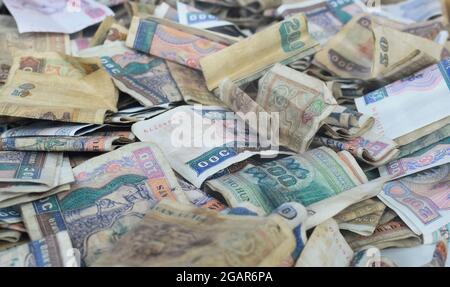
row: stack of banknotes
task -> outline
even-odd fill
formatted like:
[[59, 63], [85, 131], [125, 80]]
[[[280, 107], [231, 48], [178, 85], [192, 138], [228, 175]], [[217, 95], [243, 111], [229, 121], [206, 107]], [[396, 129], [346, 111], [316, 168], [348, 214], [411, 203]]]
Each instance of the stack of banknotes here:
[[76, 267], [81, 266], [184, 266], [387, 267], [406, 266], [412, 257], [416, 266], [439, 267], [449, 265], [447, 258], [450, 227], [450, 0], [226, 0], [128, 0], [85, 0], [81, 1], [3, 0], [0, 4], [0, 266]]

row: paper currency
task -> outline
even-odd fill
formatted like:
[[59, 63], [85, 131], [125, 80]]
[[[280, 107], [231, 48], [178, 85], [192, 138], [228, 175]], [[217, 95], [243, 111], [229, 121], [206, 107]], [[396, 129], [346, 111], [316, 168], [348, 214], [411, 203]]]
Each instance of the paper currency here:
[[373, 235], [369, 236], [364, 236], [349, 232], [344, 231], [343, 233], [344, 237], [353, 250], [356, 250], [362, 247], [369, 245], [373, 246], [379, 249], [384, 249], [394, 247], [411, 247], [416, 246], [421, 244], [421, 238], [409, 229], [408, 226], [398, 219], [394, 219], [394, 220], [383, 225], [379, 225], [376, 229]]
[[358, 234], [365, 236], [369, 236], [373, 234], [378, 225], [383, 214], [383, 211], [379, 211], [374, 213], [362, 216], [346, 222], [339, 223], [339, 228], [342, 230], [347, 230], [352, 232]]
[[115, 42], [111, 44], [102, 46], [96, 50], [85, 51], [80, 55], [91, 55], [96, 54], [100, 57], [104, 68], [108, 71], [117, 87], [122, 91], [130, 95], [143, 105], [148, 107], [165, 104], [171, 102], [182, 101], [182, 96], [170, 74], [166, 61], [159, 58], [151, 57], [145, 54], [126, 48], [123, 42]]
[[82, 123], [103, 123], [106, 111], [117, 111], [116, 105], [118, 98], [117, 92], [107, 72], [102, 69], [99, 59], [91, 58], [87, 59], [75, 58], [65, 55], [52, 52], [39, 53], [33, 52], [23, 52], [15, 57], [7, 83], [0, 92], [0, 115], [58, 121]]
[[[141, 222], [116, 245], [110, 254], [102, 256], [94, 265], [99, 266], [179, 266], [242, 266], [277, 266], [294, 251], [295, 241], [291, 230], [280, 218], [274, 217], [236, 216], [221, 215], [205, 209], [190, 207], [170, 202], [162, 202], [153, 208]], [[248, 242], [252, 242], [252, 247], [248, 249]], [[141, 250], [156, 250], [147, 252]], [[248, 251], [242, 253], [243, 248]]]
[[110, 28], [107, 35], [104, 43], [106, 44], [118, 41], [123, 42], [125, 42], [128, 35], [128, 29], [117, 23], [113, 23]]
[[20, 209], [16, 206], [14, 207], [4, 208], [0, 208], [0, 224], [4, 224], [2, 223], [8, 224], [22, 222], [22, 217], [20, 211]]
[[[164, 157], [157, 147], [149, 143], [135, 143], [85, 162], [74, 169], [75, 182], [71, 187], [71, 191], [30, 203], [22, 206], [22, 212], [27, 230], [31, 239], [35, 240], [61, 231], [68, 230], [73, 246], [80, 251], [82, 260], [89, 266], [104, 252], [110, 252], [115, 242], [133, 226], [140, 221], [150, 208], [163, 198], [189, 203], [187, 199], [181, 190], [173, 173]], [[53, 222], [57, 222], [56, 227]]]
[[[332, 197], [363, 183], [353, 173], [352, 169], [332, 150], [325, 148], [319, 148], [297, 156], [292, 156], [257, 166], [250, 165], [239, 172], [208, 181], [207, 185], [214, 191], [219, 192], [225, 199], [229, 206], [235, 206], [240, 202], [247, 201], [260, 208], [267, 214], [283, 203], [291, 201], [298, 202], [306, 207], [330, 197]], [[323, 170], [322, 166], [333, 166], [333, 173], [329, 173], [328, 168]]]
[[450, 164], [432, 168], [388, 183], [383, 187], [383, 191], [378, 196], [386, 205], [393, 209], [416, 234], [420, 234], [431, 233], [448, 223], [450, 214], [447, 210], [447, 206], [449, 202], [448, 192], [450, 191], [449, 181], [450, 171]]
[[200, 59], [204, 57], [220, 50], [226, 47], [225, 45], [185, 32], [176, 29], [150, 20], [145, 20], [135, 17], [132, 22], [126, 42], [127, 46], [136, 50], [179, 63], [195, 69], [200, 69]]
[[296, 267], [345, 267], [349, 266], [353, 256], [353, 251], [347, 243], [339, 231], [339, 227], [334, 219], [330, 219], [325, 222], [317, 226], [312, 234], [308, 239], [308, 241], [297, 262], [296, 263]]
[[[209, 90], [213, 90], [218, 87], [221, 81], [227, 78], [239, 84], [247, 83], [260, 77], [276, 63], [288, 64], [297, 60], [311, 55], [316, 52], [318, 44], [308, 33], [307, 21], [303, 15], [297, 15], [270, 27], [221, 51], [205, 57], [200, 60], [201, 65], [207, 84]], [[260, 60], [253, 61], [255, 58]]]
[[381, 211], [383, 212], [386, 207], [382, 202], [372, 199], [368, 199], [350, 206], [338, 214], [334, 218], [338, 223], [343, 222], [350, 221], [366, 215]]
[[385, 176], [389, 175], [393, 178], [398, 178], [406, 176], [426, 170], [438, 166], [450, 163], [450, 138], [446, 139], [417, 152], [407, 157], [396, 160], [389, 163], [385, 166], [379, 167], [380, 175]]
[[211, 176], [235, 163], [240, 162], [262, 151], [257, 142], [258, 138], [255, 131], [243, 131], [244, 124], [240, 123], [233, 112], [221, 107], [207, 107], [197, 108], [193, 106], [181, 106], [149, 120], [137, 123], [132, 126], [133, 133], [142, 141], [156, 143], [162, 150], [166, 157], [171, 163], [172, 168], [197, 187], [201, 187], [202, 183]]
[[361, 136], [348, 140], [338, 140], [328, 137], [320, 136], [316, 136], [312, 142], [316, 145], [321, 145], [329, 147], [337, 151], [341, 151], [345, 150], [349, 152], [358, 159], [373, 166], [381, 166], [394, 159], [399, 154], [398, 146], [395, 142], [387, 138], [372, 132], [367, 132]]
[[[448, 84], [450, 59], [446, 59], [438, 64], [428, 68], [410, 77], [392, 84], [368, 94], [362, 98], [356, 99], [356, 104], [358, 111], [364, 114], [372, 116], [376, 119], [375, 132], [395, 140], [415, 132], [419, 129], [436, 122], [442, 121], [449, 117], [450, 113], [446, 107], [450, 104], [450, 96]], [[406, 140], [396, 140], [399, 145], [410, 143], [412, 141]], [[425, 101], [428, 105], [422, 105]], [[433, 132], [433, 129], [427, 133]]]
[[69, 235], [64, 231], [32, 242], [14, 247], [0, 252], [0, 266], [17, 267], [79, 267], [79, 263], [74, 252]]
[[397, 158], [402, 158], [408, 156], [429, 146], [435, 145], [437, 143], [449, 137], [450, 137], [450, 125], [447, 125], [433, 132], [399, 148], [400, 152]]
[[202, 73], [199, 71], [195, 70], [174, 62], [167, 61], [166, 63], [171, 75], [177, 86], [185, 102], [189, 104], [201, 104], [211, 106], [219, 106], [224, 104], [214, 96], [214, 94], [207, 89], [206, 83]]
[[18, 152], [0, 151], [0, 164], [2, 167], [0, 178], [0, 192], [4, 191], [9, 192], [42, 192], [47, 191], [59, 185], [59, 174], [63, 159], [62, 153], [27, 152]]
[[43, 32], [64, 33], [69, 34], [77, 32], [87, 27], [100, 22], [106, 17], [115, 14], [109, 8], [92, 0], [83, 0], [83, 5], [79, 2], [74, 1], [58, 0], [54, 1], [36, 0], [5, 0], [4, 3], [15, 19], [20, 33], [31, 32]]
[[405, 18], [417, 22], [425, 21], [430, 19], [434, 17], [442, 15], [442, 11], [441, 4], [439, 0], [406, 0], [399, 3], [387, 5], [383, 5], [381, 8], [382, 10], [399, 17]]
[[[331, 93], [325, 85], [318, 80], [284, 66], [277, 64], [260, 79], [258, 94], [256, 101], [266, 112], [278, 112], [280, 119], [280, 144], [285, 146], [297, 152], [305, 152], [322, 123], [332, 112], [335, 108], [336, 102]], [[301, 125], [297, 122], [301, 118]]]
[[357, 0], [344, 1], [328, 0], [310, 0], [308, 1], [300, 1], [300, 3], [290, 3], [279, 6], [276, 11], [276, 14], [285, 17], [285, 18], [298, 13], [305, 13], [308, 23], [311, 36], [313, 37], [322, 44], [326, 44], [327, 40], [339, 32], [346, 23], [351, 20], [353, 16], [365, 12], [367, 9], [361, 1]]
[[0, 241], [7, 242], [18, 242], [20, 239], [22, 235], [22, 233], [18, 231], [14, 230], [6, 229], [2, 227], [0, 227]]

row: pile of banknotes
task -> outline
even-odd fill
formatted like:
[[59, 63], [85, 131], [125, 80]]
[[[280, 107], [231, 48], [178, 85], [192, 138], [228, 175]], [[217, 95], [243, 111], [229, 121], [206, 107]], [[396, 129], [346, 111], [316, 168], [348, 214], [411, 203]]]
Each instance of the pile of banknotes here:
[[4, 0], [0, 2], [0, 266], [76, 267], [81, 266], [278, 266], [375, 267], [420, 266], [439, 267], [449, 265], [447, 258], [450, 226], [450, 0], [181, 0], [55, 0]]

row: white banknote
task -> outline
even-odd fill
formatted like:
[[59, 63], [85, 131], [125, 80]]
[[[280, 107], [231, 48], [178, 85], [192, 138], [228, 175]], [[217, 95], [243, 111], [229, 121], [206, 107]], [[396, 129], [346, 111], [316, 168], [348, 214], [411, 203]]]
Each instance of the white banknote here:
[[114, 15], [114, 12], [108, 7], [93, 0], [54, 0], [50, 1], [46, 0], [3, 0], [4, 3], [15, 19], [20, 33], [33, 32], [45, 32], [64, 33], [69, 34], [77, 32], [87, 27], [100, 22], [108, 16]]

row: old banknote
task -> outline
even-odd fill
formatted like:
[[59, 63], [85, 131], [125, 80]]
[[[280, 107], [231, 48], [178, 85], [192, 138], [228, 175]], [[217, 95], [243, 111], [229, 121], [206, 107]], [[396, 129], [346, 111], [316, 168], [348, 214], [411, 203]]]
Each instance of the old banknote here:
[[357, 165], [351, 167], [332, 150], [325, 148], [319, 148], [300, 155], [287, 157], [257, 166], [249, 165], [239, 172], [208, 181], [207, 185], [214, 191], [220, 193], [225, 199], [229, 206], [235, 206], [240, 202], [249, 202], [267, 214], [283, 203], [292, 201], [298, 202], [307, 207], [328, 198], [332, 197], [363, 183], [356, 174], [362, 172]]
[[[111, 252], [100, 257], [94, 266], [179, 266], [233, 266], [237, 267], [254, 266], [278, 266], [295, 249], [295, 239], [291, 230], [282, 219], [275, 217], [238, 216], [222, 215], [206, 209], [187, 206], [172, 202], [161, 202], [152, 209], [140, 223], [118, 242]], [[142, 250], [155, 250], [147, 252]]]
[[15, 230], [7, 229], [1, 226], [0, 227], [0, 242], [18, 242], [20, 239], [22, 235], [22, 232]]
[[339, 228], [342, 230], [347, 230], [352, 232], [358, 234], [365, 236], [369, 236], [373, 234], [378, 225], [383, 214], [383, 211], [378, 211], [373, 213], [362, 216], [349, 221], [339, 223]]
[[316, 227], [307, 242], [296, 264], [296, 267], [348, 267], [353, 257], [353, 251], [348, 244], [340, 232], [338, 225], [335, 220], [329, 219]]
[[175, 176], [160, 150], [154, 145], [147, 143], [135, 143], [85, 162], [74, 169], [75, 182], [69, 192], [35, 201], [22, 206], [22, 212], [30, 239], [35, 240], [67, 229], [74, 247], [80, 251], [82, 260], [90, 266], [96, 258], [105, 252], [109, 252], [114, 243], [133, 226], [140, 221], [150, 208], [163, 198], [189, 203], [178, 184]]
[[325, 119], [331, 114], [337, 104], [330, 91], [323, 82], [307, 75], [296, 71], [280, 64], [276, 64], [273, 68], [268, 71], [260, 80], [258, 94], [255, 100], [266, 112], [274, 112], [279, 113], [280, 135], [280, 144], [285, 146], [297, 152], [302, 152], [306, 151], [315, 135]]
[[105, 69], [111, 76], [114, 82], [119, 89], [124, 92], [135, 98], [138, 102], [147, 107], [162, 105], [171, 102], [177, 102], [182, 100], [182, 96], [175, 82], [172, 78], [165, 60], [147, 55], [133, 50], [126, 47], [123, 42], [118, 41], [84, 50], [79, 55], [83, 57], [100, 57], [102, 64]]
[[31, 32], [47, 32], [71, 34], [102, 21], [105, 17], [114, 15], [113, 11], [107, 7], [93, 0], [83, 0], [83, 4], [73, 5], [76, 1], [59, 1], [9, 0], [5, 0], [4, 3], [14, 17], [18, 26], [20, 33]]
[[368, 199], [352, 205], [347, 208], [335, 216], [334, 218], [338, 223], [343, 222], [350, 221], [360, 217], [381, 211], [385, 212], [384, 211], [386, 207], [383, 203], [377, 200], [372, 199]]
[[[434, 123], [446, 120], [450, 115], [449, 109], [447, 108], [450, 103], [449, 83], [450, 67], [450, 59], [446, 59], [441, 62], [407, 78], [370, 93], [363, 97], [355, 100], [359, 112], [372, 116], [376, 119], [376, 122], [374, 131], [387, 137], [395, 140], [398, 144], [403, 145], [411, 142], [411, 137], [406, 140], [398, 140], [420, 129]], [[428, 133], [435, 131], [431, 129]], [[427, 105], [422, 104], [427, 101]]]
[[11, 151], [35, 151], [58, 152], [106, 152], [114, 150], [126, 144], [133, 142], [132, 140], [121, 136], [90, 136], [68, 137], [50, 137], [26, 137], [4, 138], [0, 139], [0, 150]]
[[0, 208], [0, 224], [8, 224], [17, 223], [22, 221], [22, 218], [19, 207], [17, 206], [12, 206], [14, 207], [4, 208]]
[[402, 158], [391, 162], [379, 168], [380, 174], [381, 176], [388, 175], [394, 178], [399, 178], [432, 168], [438, 166], [450, 163], [450, 137], [435, 144], [423, 149], [416, 152], [407, 157]]
[[167, 66], [174, 81], [175, 81], [178, 88], [185, 102], [189, 104], [201, 104], [211, 106], [218, 106], [223, 105], [222, 101], [216, 98], [213, 93], [208, 90], [206, 84], [205, 80], [201, 71], [189, 68], [183, 65], [173, 62], [166, 61]]
[[450, 213], [448, 207], [450, 200], [449, 194], [450, 190], [450, 164], [435, 167], [388, 183], [384, 186], [382, 191], [378, 196], [386, 205], [393, 209], [416, 234], [432, 233], [449, 222]]
[[393, 247], [398, 247], [403, 248], [416, 246], [422, 243], [420, 236], [411, 231], [405, 223], [399, 219], [395, 219], [385, 224], [381, 225], [377, 227], [372, 235], [368, 236], [359, 235], [348, 231], [343, 231], [343, 234], [346, 240], [353, 250], [356, 250], [368, 245], [383, 249]]
[[177, 179], [180, 186], [182, 190], [191, 203], [198, 207], [201, 207], [217, 211], [219, 212], [227, 209], [227, 206], [225, 205], [217, 199], [209, 195], [200, 189], [196, 187], [182, 178], [181, 176], [177, 175]]
[[381, 166], [394, 159], [399, 154], [398, 146], [395, 142], [388, 138], [377, 134], [373, 132], [368, 132], [358, 137], [348, 140], [342, 139], [340, 140], [325, 136], [318, 135], [314, 138], [313, 143], [317, 145], [321, 145], [329, 147], [337, 151], [345, 150], [349, 152], [358, 159], [373, 166]]
[[[201, 65], [209, 90], [213, 90], [218, 87], [221, 81], [227, 78], [240, 84], [254, 80], [261, 76], [276, 63], [288, 64], [294, 61], [311, 55], [317, 51], [318, 44], [309, 34], [306, 19], [303, 15], [299, 14], [269, 27], [268, 28], [221, 51], [205, 57], [201, 59]], [[253, 61], [256, 57], [259, 61]]]
[[103, 70], [99, 59], [91, 58], [81, 59], [54, 52], [21, 52], [16, 55], [7, 83], [0, 92], [0, 115], [68, 122], [102, 124], [107, 111], [116, 111], [118, 93], [107, 72]]
[[191, 106], [180, 106], [152, 119], [134, 124], [132, 128], [133, 133], [142, 141], [155, 143], [161, 148], [173, 169], [197, 187], [201, 187], [202, 183], [211, 176], [235, 163], [240, 162], [256, 154], [262, 153], [261, 148], [270, 149], [271, 145], [259, 145], [256, 130], [245, 130], [244, 125], [238, 119], [234, 113], [222, 107], [206, 106], [201, 107]]
[[80, 265], [77, 259], [76, 252], [72, 247], [71, 240], [67, 232], [63, 231], [38, 240], [32, 241], [0, 252], [0, 265], [10, 267], [79, 267]]
[[325, 44], [329, 39], [340, 31], [346, 23], [347, 23], [351, 20], [353, 16], [364, 12], [367, 10], [363, 3], [358, 0], [339, 1], [335, 0], [310, 0], [284, 4], [278, 7], [276, 11], [276, 15], [287, 17], [300, 13], [304, 13], [308, 21], [310, 35], [322, 44]]
[[48, 122], [44, 121], [37, 121], [26, 125], [14, 128], [9, 129], [5, 132], [1, 134], [1, 138], [29, 137], [59, 136], [82, 136], [86, 134], [101, 128], [101, 125], [82, 124], [68, 123]]
[[70, 165], [70, 161], [68, 157], [64, 157], [61, 166], [56, 167], [56, 170], [53, 170], [53, 176], [55, 176], [55, 186], [51, 188], [46, 191], [40, 192], [33, 192], [37, 188], [31, 188], [31, 193], [29, 185], [22, 186], [19, 184], [15, 183], [13, 187], [8, 189], [5, 191], [0, 192], [0, 208], [5, 208], [17, 206], [21, 204], [33, 201], [38, 199], [45, 198], [51, 195], [70, 190], [70, 185], [74, 180], [72, 169]]
[[215, 52], [219, 51], [227, 47], [220, 43], [216, 42], [182, 31], [176, 29], [150, 20], [146, 20], [134, 17], [132, 21], [126, 43], [128, 47], [155, 56], [182, 64], [195, 69], [201, 69], [200, 64], [200, 59]]
[[411, 155], [429, 146], [435, 145], [437, 143], [449, 137], [450, 137], [450, 124], [437, 130], [418, 139], [410, 143], [399, 148], [400, 152], [397, 158], [403, 158]]
[[0, 175], [0, 192], [44, 192], [59, 185], [59, 173], [61, 170], [63, 159], [63, 153], [29, 152], [0, 151], [0, 164], [2, 167]]

